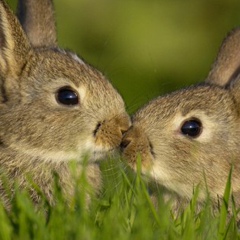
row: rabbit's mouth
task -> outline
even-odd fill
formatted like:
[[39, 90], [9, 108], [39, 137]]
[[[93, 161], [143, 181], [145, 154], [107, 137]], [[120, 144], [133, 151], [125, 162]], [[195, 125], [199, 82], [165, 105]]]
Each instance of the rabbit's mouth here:
[[151, 167], [156, 155], [154, 151], [153, 145], [148, 138], [148, 137], [144, 132], [139, 130], [136, 126], [132, 126], [127, 132], [124, 136], [122, 141], [120, 145], [120, 149], [123, 156], [126, 160], [128, 165], [135, 170], [137, 169], [138, 161], [139, 159], [142, 167], [142, 171], [149, 170]]

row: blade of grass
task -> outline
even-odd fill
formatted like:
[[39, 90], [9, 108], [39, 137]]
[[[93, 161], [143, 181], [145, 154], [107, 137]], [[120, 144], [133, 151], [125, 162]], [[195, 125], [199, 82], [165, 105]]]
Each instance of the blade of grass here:
[[226, 226], [228, 211], [229, 202], [231, 191], [231, 182], [233, 167], [232, 165], [228, 176], [228, 177], [225, 189], [224, 194], [220, 211], [220, 219], [218, 233], [218, 239], [225, 239], [226, 235]]

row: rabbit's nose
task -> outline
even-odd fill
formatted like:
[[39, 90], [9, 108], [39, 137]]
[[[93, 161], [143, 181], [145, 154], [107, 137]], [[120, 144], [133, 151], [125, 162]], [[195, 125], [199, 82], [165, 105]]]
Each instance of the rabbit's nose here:
[[123, 138], [122, 143], [121, 141], [120, 147], [121, 151], [124, 151], [125, 147], [126, 149], [127, 147], [131, 142], [131, 139], [127, 138]]
[[127, 129], [122, 129], [120, 130], [123, 136], [124, 136], [127, 131]]
[[124, 116], [123, 120], [120, 125], [120, 132], [121, 132], [123, 139], [124, 137], [128, 131], [131, 127], [131, 122], [128, 115], [126, 116]]

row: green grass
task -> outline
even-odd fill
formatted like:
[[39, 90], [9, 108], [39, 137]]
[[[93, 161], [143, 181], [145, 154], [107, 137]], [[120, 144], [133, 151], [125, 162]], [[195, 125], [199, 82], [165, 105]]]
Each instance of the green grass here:
[[[58, 203], [52, 208], [44, 198], [37, 211], [26, 192], [17, 191], [12, 203], [12, 210], [8, 212], [0, 204], [0, 239], [22, 239], [26, 240], [31, 239], [95, 239], [121, 239], [125, 240], [130, 239], [187, 239], [240, 239], [240, 235], [234, 219], [227, 220], [227, 209], [230, 196], [230, 175], [226, 185], [224, 204], [217, 215], [212, 217], [210, 203], [207, 202], [205, 207], [199, 212], [196, 211], [197, 191], [195, 193], [192, 200], [183, 212], [176, 217], [172, 216], [169, 204], [163, 202], [160, 190], [158, 196], [158, 209], [154, 207], [150, 199], [147, 188], [139, 173], [135, 175], [127, 174], [123, 171], [123, 167], [117, 162], [112, 160], [102, 165], [105, 189], [99, 198], [94, 198], [89, 209], [86, 208], [84, 191], [79, 192], [77, 186], [75, 195], [70, 206], [66, 206], [60, 187], [56, 183], [55, 194]], [[84, 175], [76, 181], [77, 185], [85, 182]]]

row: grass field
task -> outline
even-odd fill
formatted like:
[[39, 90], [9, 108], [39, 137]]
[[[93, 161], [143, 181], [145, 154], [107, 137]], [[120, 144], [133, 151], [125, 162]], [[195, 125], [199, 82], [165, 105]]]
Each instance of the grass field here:
[[[60, 46], [72, 49], [104, 73], [123, 96], [130, 114], [149, 100], [159, 95], [202, 80], [205, 78], [222, 40], [228, 31], [240, 24], [239, 1], [235, 0], [228, 1], [194, 1], [190, 0], [174, 1], [166, 0], [130, 1], [104, 0], [100, 1], [78, 0], [55, 0], [57, 22]], [[16, 190], [11, 211], [6, 211], [0, 202], [0, 240], [19, 239], [25, 240], [32, 239], [87, 239], [121, 240], [182, 239], [190, 240], [195, 239], [240, 239], [240, 233], [235, 222], [236, 209], [231, 220], [227, 219], [227, 213], [228, 201], [233, 201], [229, 195], [230, 187], [230, 180], [226, 182], [225, 202], [214, 217], [211, 213], [211, 204], [207, 200], [205, 206], [199, 213], [196, 209], [197, 193], [194, 194], [191, 202], [177, 217], [172, 215], [169, 204], [163, 202], [161, 190], [158, 191], [158, 209], [154, 208], [150, 199], [148, 186], [142, 179], [140, 174], [126, 174], [125, 168], [114, 160], [109, 161], [101, 165], [104, 177], [104, 188], [101, 196], [93, 198], [91, 206], [88, 210], [84, 201], [86, 193], [83, 189], [80, 193], [77, 187], [71, 206], [67, 206], [61, 193], [61, 188], [56, 184], [55, 194], [57, 204], [51, 207], [45, 198], [37, 211], [26, 192]], [[13, 0], [6, 1], [15, 9], [17, 1]], [[76, 182], [77, 185], [85, 183], [84, 175]]]
[[[226, 201], [216, 216], [212, 216], [210, 204], [206, 203], [206, 205], [200, 212], [196, 212], [196, 206], [197, 194], [194, 194], [193, 199], [182, 213], [177, 217], [172, 216], [170, 209], [169, 204], [162, 201], [160, 190], [158, 196], [158, 209], [154, 208], [150, 199], [147, 187], [141, 178], [140, 174], [132, 175], [126, 175], [123, 166], [114, 160], [102, 165], [105, 189], [99, 198], [93, 198], [91, 206], [88, 210], [84, 201], [85, 191], [79, 192], [76, 186], [76, 194], [72, 200], [71, 206], [66, 205], [60, 188], [56, 185], [55, 196], [56, 194], [57, 204], [51, 208], [47, 201], [43, 201], [37, 212], [27, 194], [18, 190], [13, 201], [12, 211], [6, 212], [1, 204], [0, 206], [0, 239], [6, 240], [11, 239], [22, 239], [26, 240], [31, 239], [102, 239], [108, 240], [113, 239], [125, 240], [130, 239], [187, 239], [238, 239], [240, 236], [234, 217], [231, 220], [227, 221], [226, 209], [229, 196], [230, 181], [227, 182], [225, 197]], [[84, 182], [84, 174], [77, 182], [79, 184]]]

